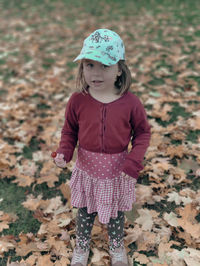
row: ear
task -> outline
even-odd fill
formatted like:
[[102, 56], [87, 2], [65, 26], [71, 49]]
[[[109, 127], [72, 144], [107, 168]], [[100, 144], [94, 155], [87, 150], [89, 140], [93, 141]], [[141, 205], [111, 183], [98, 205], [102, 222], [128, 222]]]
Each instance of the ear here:
[[118, 71], [117, 76], [121, 76], [122, 72], [122, 70], [119, 63], [118, 64]]
[[118, 71], [118, 72], [117, 76], [121, 76], [122, 72], [123, 71]]

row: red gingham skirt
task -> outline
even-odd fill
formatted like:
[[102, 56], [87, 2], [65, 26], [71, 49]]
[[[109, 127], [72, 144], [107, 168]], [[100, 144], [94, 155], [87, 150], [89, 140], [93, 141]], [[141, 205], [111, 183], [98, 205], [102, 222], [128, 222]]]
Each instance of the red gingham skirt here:
[[71, 194], [71, 205], [78, 208], [87, 207], [88, 213], [98, 212], [99, 221], [104, 224], [109, 223], [110, 218], [116, 218], [118, 215], [118, 211], [128, 211], [132, 209], [132, 205], [135, 200], [135, 185], [132, 178], [125, 178], [121, 175], [123, 163], [127, 154], [127, 151], [115, 154], [108, 154], [92, 152], [83, 149], [79, 147], [77, 159], [75, 166], [73, 170], [70, 182]]

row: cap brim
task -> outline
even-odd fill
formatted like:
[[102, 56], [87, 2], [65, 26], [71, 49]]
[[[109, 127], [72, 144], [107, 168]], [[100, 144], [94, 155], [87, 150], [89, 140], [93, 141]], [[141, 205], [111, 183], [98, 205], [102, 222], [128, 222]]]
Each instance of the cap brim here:
[[88, 59], [92, 60], [97, 61], [105, 65], [109, 65], [108, 66], [116, 64], [118, 62], [114, 62], [106, 58], [104, 58], [100, 53], [99, 56], [96, 52], [94, 53], [92, 52], [88, 54], [79, 54], [73, 61], [73, 62], [84, 59]]

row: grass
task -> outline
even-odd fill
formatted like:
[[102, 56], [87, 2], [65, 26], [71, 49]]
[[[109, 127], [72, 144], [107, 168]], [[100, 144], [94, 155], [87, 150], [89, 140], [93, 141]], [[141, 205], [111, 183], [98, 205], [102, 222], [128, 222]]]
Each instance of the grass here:
[[[176, 122], [178, 120], [178, 116], [180, 116], [186, 119], [192, 116], [192, 114], [186, 111], [184, 107], [182, 107], [177, 103], [179, 102], [175, 102], [169, 103], [171, 102], [167, 103], [173, 106], [173, 107], [171, 112], [168, 112], [169, 116], [170, 114], [170, 119], [167, 121], [163, 121], [162, 119], [158, 118], [156, 118], [156, 120], [161, 126], [165, 127], [172, 123]], [[196, 134], [191, 135], [190, 133], [190, 140], [195, 142], [195, 141], [197, 138]]]
[[21, 203], [26, 200], [26, 196], [27, 192], [30, 192], [30, 188], [23, 188], [16, 185], [18, 184], [11, 183], [12, 179], [2, 179], [4, 180], [0, 180], [0, 193], [1, 197], [3, 200], [0, 204], [0, 210], [1, 210], [7, 213], [12, 213], [17, 214], [18, 218], [15, 223], [10, 224], [9, 229], [3, 230], [2, 234], [8, 234], [16, 236], [18, 236], [21, 232], [26, 233], [31, 232], [36, 233], [39, 229], [40, 224], [37, 220], [33, 218], [32, 212], [24, 208], [22, 204]]
[[[51, 0], [47, 1], [41, 0], [35, 0], [30, 3], [25, 0], [13, 0], [9, 1], [5, 0], [1, 0], [1, 4], [3, 9], [11, 10], [15, 15], [22, 16], [22, 10], [24, 16], [33, 16], [37, 13], [42, 14], [44, 18], [48, 17], [50, 13], [51, 15], [55, 10], [56, 5], [61, 5], [66, 8], [79, 9], [83, 13], [90, 14], [97, 17], [105, 16], [105, 5], [110, 7], [108, 16], [120, 17], [122, 16], [133, 15], [144, 10], [148, 10], [151, 14], [157, 14], [164, 9], [167, 11], [170, 10], [173, 12], [174, 18], [182, 23], [186, 26], [191, 23], [197, 23], [199, 19], [198, 12], [194, 12], [198, 10], [199, 0], [194, 0], [190, 1], [186, 0], [142, 0], [138, 1], [128, 0], [123, 1], [119, 0], [103, 0], [99, 2], [99, 0], [92, 0], [94, 1], [86, 0], [81, 1], [77, 0], [59, 0], [61, 1]], [[69, 19], [76, 19], [73, 15]], [[187, 10], [186, 14], [181, 12]], [[197, 37], [200, 33], [197, 31]], [[173, 21], [169, 21], [169, 23], [173, 23]], [[163, 34], [160, 32], [161, 36]]]

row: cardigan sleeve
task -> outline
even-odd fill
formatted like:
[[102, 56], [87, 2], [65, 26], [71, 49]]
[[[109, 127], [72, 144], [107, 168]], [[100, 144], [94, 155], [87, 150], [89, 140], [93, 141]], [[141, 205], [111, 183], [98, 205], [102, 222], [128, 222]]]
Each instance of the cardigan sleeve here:
[[144, 158], [145, 153], [149, 145], [151, 132], [150, 134], [150, 126], [147, 120], [147, 116], [143, 106], [139, 99], [137, 97], [137, 102], [133, 108], [132, 110], [130, 124], [131, 122], [132, 132], [132, 138], [131, 140], [132, 146], [131, 150], [127, 156], [124, 163], [123, 168], [123, 172], [130, 176], [131, 176], [136, 179], [138, 179], [139, 173], [143, 168], [142, 162]]
[[72, 159], [74, 150], [77, 144], [78, 136], [78, 131], [79, 127], [78, 126], [78, 122], [75, 110], [74, 101], [75, 96], [76, 94], [74, 93], [69, 100], [66, 107], [65, 114], [65, 120], [64, 125], [61, 132], [61, 139], [59, 145], [59, 147], [56, 152], [64, 154], [64, 158], [66, 162], [68, 162]]

